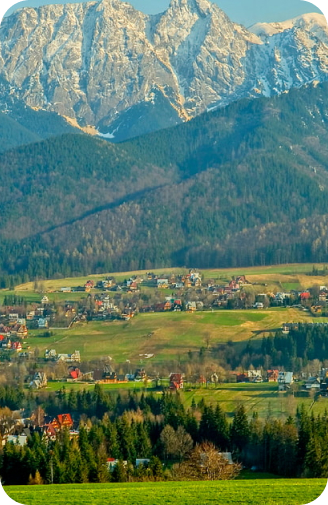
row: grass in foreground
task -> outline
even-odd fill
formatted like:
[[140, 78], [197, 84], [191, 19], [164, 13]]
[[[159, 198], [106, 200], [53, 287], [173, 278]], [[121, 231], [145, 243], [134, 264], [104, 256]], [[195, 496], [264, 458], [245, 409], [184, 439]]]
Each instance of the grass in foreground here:
[[12, 486], [4, 488], [8, 495], [17, 502], [26, 505], [43, 505], [47, 503], [56, 503], [56, 505], [102, 505], [106, 503], [113, 505], [189, 505], [197, 503], [203, 505], [250, 505], [256, 503], [262, 503], [268, 505], [303, 505], [312, 502], [322, 494], [326, 485], [326, 479], [264, 479], [258, 480], [251, 479], [247, 480], [207, 482], [184, 482], [109, 484], [83, 484], [43, 486]]

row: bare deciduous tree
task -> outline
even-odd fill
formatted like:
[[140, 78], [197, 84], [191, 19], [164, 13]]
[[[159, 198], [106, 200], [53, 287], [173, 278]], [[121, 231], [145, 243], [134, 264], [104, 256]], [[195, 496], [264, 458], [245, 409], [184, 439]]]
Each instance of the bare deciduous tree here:
[[241, 465], [236, 463], [230, 463], [223, 455], [219, 453], [216, 447], [211, 443], [205, 442], [201, 444], [197, 444], [186, 461], [185, 461], [176, 468], [176, 474], [180, 479], [187, 480], [227, 480], [235, 478], [241, 472]]

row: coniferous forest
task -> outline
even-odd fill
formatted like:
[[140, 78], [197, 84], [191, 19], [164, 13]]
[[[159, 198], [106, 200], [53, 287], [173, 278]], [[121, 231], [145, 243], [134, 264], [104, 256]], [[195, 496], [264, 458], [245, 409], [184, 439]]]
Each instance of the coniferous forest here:
[[[70, 412], [79, 425], [79, 438], [72, 437], [68, 430], [63, 430], [53, 441], [45, 439], [36, 428], [31, 427], [31, 433], [25, 446], [6, 444], [3, 450], [0, 463], [0, 473], [5, 484], [111, 482], [190, 479], [189, 471], [194, 453], [200, 448], [204, 452], [212, 450], [232, 453], [235, 464], [228, 472], [214, 478], [230, 478], [238, 474], [242, 465], [286, 477], [326, 477], [328, 470], [328, 425], [327, 414], [321, 416], [310, 416], [302, 406], [298, 409], [295, 417], [289, 416], [284, 422], [271, 418], [269, 413], [266, 420], [259, 420], [256, 414], [249, 420], [244, 405], [237, 406], [232, 420], [228, 420], [219, 405], [207, 405], [202, 399], [197, 406], [194, 402], [188, 410], [181, 403], [179, 393], [164, 393], [160, 396], [131, 393], [124, 396], [118, 395], [114, 397], [97, 385], [93, 392], [60, 390], [57, 395], [50, 394], [41, 401], [40, 397], [13, 390], [9, 387], [0, 389], [0, 405], [22, 406], [27, 403], [37, 409], [38, 417], [43, 416], [45, 410], [54, 416], [61, 412]], [[119, 461], [111, 471], [107, 469], [108, 457]], [[135, 468], [136, 458], [149, 460]], [[200, 480], [207, 477], [199, 475]]]

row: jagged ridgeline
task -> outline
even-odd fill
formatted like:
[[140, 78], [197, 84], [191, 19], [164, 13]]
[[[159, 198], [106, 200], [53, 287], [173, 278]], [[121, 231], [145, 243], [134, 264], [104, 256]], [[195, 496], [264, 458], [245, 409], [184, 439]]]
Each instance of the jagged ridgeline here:
[[61, 5], [48, 5], [37, 8], [23, 8], [3, 20], [0, 27], [0, 76], [8, 82], [9, 89], [0, 95], [1, 110], [6, 109], [9, 99], [21, 100], [29, 107], [57, 113], [83, 128], [88, 126], [118, 141], [185, 121], [209, 109], [228, 104], [243, 97], [271, 96], [316, 80], [327, 81], [328, 71], [327, 55], [328, 29], [324, 16], [319, 14], [307, 14], [283, 23], [259, 24], [248, 29], [231, 21], [219, 7], [207, 0], [172, 0], [168, 9], [163, 13], [153, 16], [137, 11], [130, 5], [119, 0], [103, 0]]
[[1, 271], [3, 276], [14, 274], [24, 277], [64, 275], [115, 270], [124, 270], [175, 265], [192, 265], [200, 267], [228, 266], [301, 261], [327, 261], [328, 203], [327, 199], [328, 83], [309, 85], [272, 98], [245, 99], [213, 112], [203, 114], [187, 123], [116, 145], [87, 135], [64, 135], [8, 151], [0, 156], [1, 183]]

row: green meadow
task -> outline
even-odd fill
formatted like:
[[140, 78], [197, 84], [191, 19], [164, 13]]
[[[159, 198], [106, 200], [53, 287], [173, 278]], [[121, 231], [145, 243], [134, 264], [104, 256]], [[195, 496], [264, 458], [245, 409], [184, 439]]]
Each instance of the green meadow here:
[[59, 505], [102, 505], [108, 503], [115, 505], [207, 505], [249, 505], [254, 504], [277, 505], [304, 505], [313, 501], [321, 495], [326, 485], [326, 479], [265, 479], [257, 480], [251, 479], [249, 480], [194, 482], [128, 483], [116, 484], [83, 484], [40, 486], [20, 486], [4, 488], [8, 495], [18, 503], [26, 505], [43, 505], [47, 503], [55, 503]]
[[51, 329], [53, 336], [44, 338], [44, 330], [30, 331], [24, 349], [28, 346], [32, 349], [38, 348], [42, 354], [45, 349], [54, 348], [60, 353], [67, 353], [80, 349], [82, 360], [88, 360], [110, 355], [116, 362], [123, 362], [127, 360], [140, 360], [139, 354], [155, 354], [150, 360], [157, 363], [170, 359], [187, 359], [188, 351], [196, 352], [202, 347], [212, 346], [229, 341], [238, 342], [244, 342], [252, 338], [256, 340], [262, 338], [263, 334], [277, 329], [285, 322], [313, 321], [309, 314], [293, 308], [288, 309], [283, 308], [260, 311], [252, 310], [234, 311], [222, 310], [191, 313], [181, 312], [141, 313], [129, 321], [96, 321], [88, 323], [76, 323], [69, 329]]

